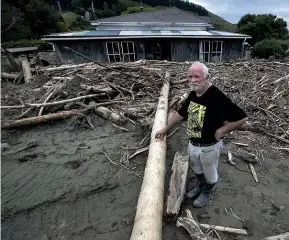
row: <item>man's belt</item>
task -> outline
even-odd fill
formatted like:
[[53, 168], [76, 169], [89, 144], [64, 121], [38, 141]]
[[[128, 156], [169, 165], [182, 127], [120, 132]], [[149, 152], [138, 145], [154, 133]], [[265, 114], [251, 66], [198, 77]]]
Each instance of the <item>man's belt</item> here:
[[190, 142], [193, 146], [206, 147], [211, 146], [216, 144], [218, 142], [204, 143], [197, 143], [190, 140]]

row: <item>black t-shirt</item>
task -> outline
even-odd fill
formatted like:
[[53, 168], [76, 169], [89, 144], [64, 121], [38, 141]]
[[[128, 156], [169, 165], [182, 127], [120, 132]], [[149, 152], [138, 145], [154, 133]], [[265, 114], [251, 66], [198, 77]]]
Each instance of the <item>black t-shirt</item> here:
[[235, 122], [247, 117], [246, 113], [239, 107], [228, 98], [223, 92], [213, 85], [201, 96], [197, 97], [195, 92], [191, 92], [181, 108], [178, 110], [179, 115], [183, 116], [187, 121], [187, 133], [190, 140], [195, 143], [205, 144], [217, 142], [214, 136], [217, 129], [218, 129], [226, 122]]

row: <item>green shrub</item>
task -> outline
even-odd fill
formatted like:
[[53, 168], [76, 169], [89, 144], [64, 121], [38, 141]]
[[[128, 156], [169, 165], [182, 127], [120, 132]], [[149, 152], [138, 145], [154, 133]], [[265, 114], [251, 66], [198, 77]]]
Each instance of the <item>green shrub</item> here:
[[271, 56], [278, 58], [280, 58], [284, 57], [285, 53], [285, 52], [289, 47], [289, 41], [287, 40], [270, 39], [266, 39], [256, 43], [253, 48], [252, 51], [252, 57], [262, 58], [266, 58], [267, 59]]
[[70, 30], [67, 23], [65, 22], [56, 22], [56, 25], [59, 31], [62, 32], [69, 32]]
[[7, 48], [11, 48], [26, 47], [32, 47], [34, 46], [43, 47], [47, 44], [49, 44], [45, 41], [41, 40], [36, 40], [20, 39], [22, 40], [6, 42], [2, 43], [2, 47], [3, 46]]

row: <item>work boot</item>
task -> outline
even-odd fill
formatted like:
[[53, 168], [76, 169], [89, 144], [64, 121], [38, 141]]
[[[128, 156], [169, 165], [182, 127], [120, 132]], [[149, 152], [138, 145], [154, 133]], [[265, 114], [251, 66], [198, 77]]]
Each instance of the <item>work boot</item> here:
[[190, 200], [195, 200], [200, 194], [202, 190], [203, 186], [205, 182], [204, 174], [198, 174], [194, 175], [196, 176], [195, 181], [196, 181], [195, 185], [195, 188], [190, 191], [186, 194], [186, 198]]
[[208, 202], [209, 201], [211, 196], [212, 190], [215, 184], [210, 184], [205, 181], [201, 192], [197, 199], [193, 202], [193, 207], [198, 208], [204, 207]]

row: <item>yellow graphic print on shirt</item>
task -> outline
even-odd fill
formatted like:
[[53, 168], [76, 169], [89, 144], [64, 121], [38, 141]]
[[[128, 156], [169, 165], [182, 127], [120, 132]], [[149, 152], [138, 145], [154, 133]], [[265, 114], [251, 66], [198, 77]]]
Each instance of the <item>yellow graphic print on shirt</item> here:
[[189, 138], [201, 138], [201, 134], [204, 122], [204, 118], [206, 110], [206, 107], [202, 105], [198, 104], [194, 102], [191, 102], [188, 108], [188, 112], [187, 129], [187, 133]]

